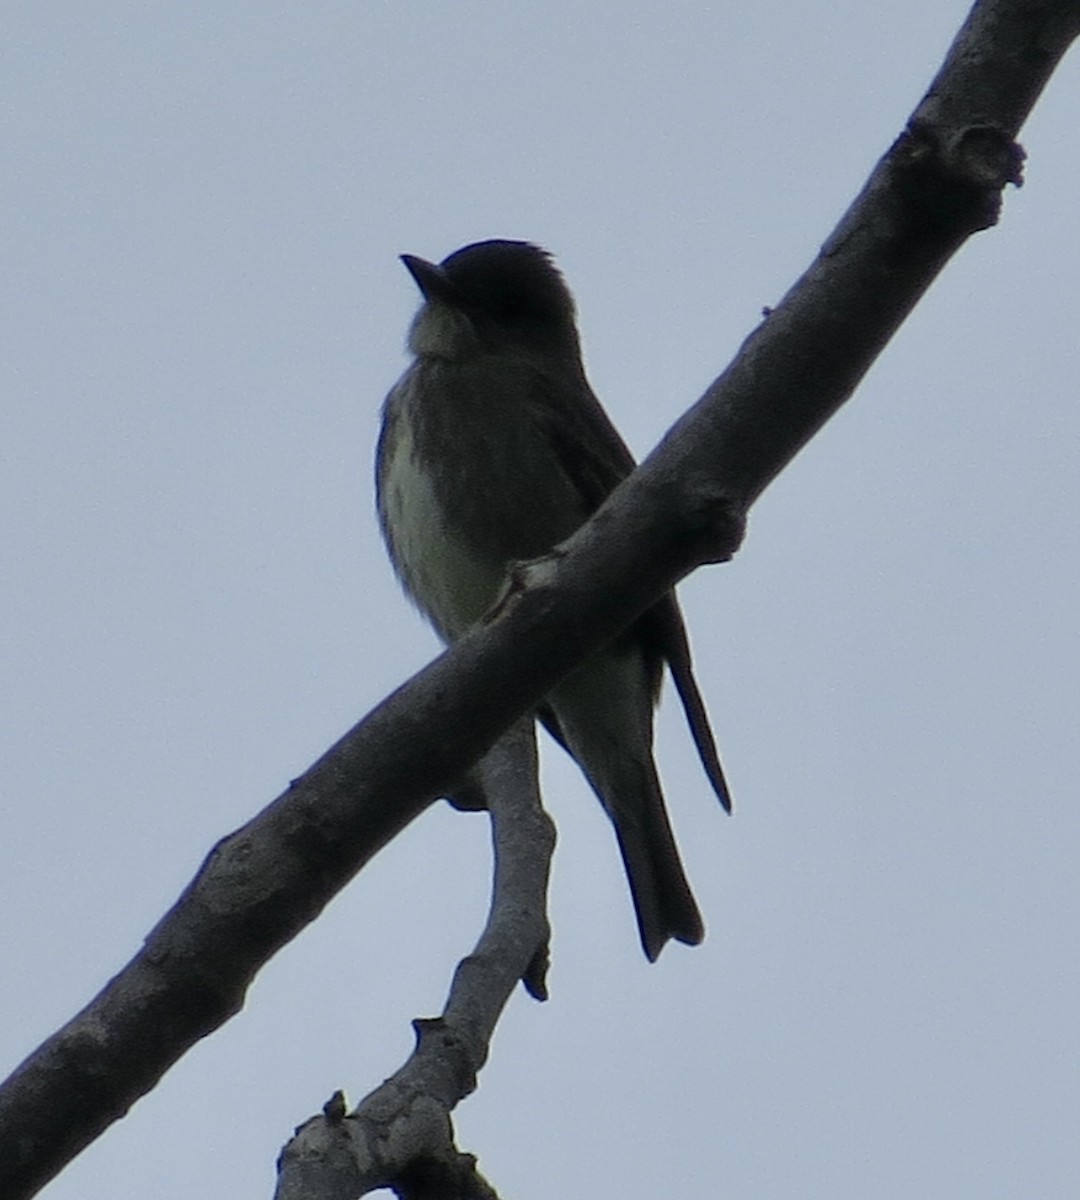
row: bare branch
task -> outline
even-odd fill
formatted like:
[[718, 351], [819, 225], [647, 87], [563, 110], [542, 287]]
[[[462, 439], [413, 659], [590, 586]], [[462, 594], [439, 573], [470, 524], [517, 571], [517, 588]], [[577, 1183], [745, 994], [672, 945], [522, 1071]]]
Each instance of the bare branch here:
[[382, 1187], [394, 1187], [403, 1196], [495, 1197], [476, 1171], [474, 1158], [455, 1149], [449, 1115], [458, 1102], [474, 1090], [497, 1020], [519, 979], [536, 995], [544, 996], [542, 972], [535, 965], [547, 961], [548, 926], [545, 903], [556, 829], [540, 803], [534, 728], [531, 721], [519, 723], [493, 747], [478, 768], [491, 816], [495, 866], [490, 917], [473, 953], [459, 963], [442, 1017], [414, 1022], [418, 1045], [407, 1063], [362, 1102], [351, 1116], [343, 1116], [343, 1105], [332, 1105], [300, 1127], [279, 1161], [278, 1200], [345, 1200]]
[[733, 554], [750, 504], [845, 399], [945, 262], [969, 234], [995, 222], [1003, 184], [1018, 181], [1021, 154], [1011, 141], [1080, 26], [1078, 0], [986, 0], [976, 5], [930, 90], [810, 269], [746, 342], [734, 363], [587, 525], [548, 558], [530, 567], [496, 614], [382, 703], [260, 815], [214, 848], [195, 879], [126, 969], [86, 1008], [21, 1065], [0, 1091], [0, 1194], [18, 1200], [33, 1193], [155, 1083], [186, 1049], [237, 1011], [257, 968], [319, 913], [328, 900], [395, 834], [456, 782], [476, 759], [587, 653], [611, 638], [695, 566]]

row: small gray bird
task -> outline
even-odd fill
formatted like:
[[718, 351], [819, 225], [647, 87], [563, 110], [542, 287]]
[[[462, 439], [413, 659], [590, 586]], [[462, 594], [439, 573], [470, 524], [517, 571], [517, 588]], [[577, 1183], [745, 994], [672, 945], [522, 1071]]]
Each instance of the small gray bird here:
[[[572, 297], [548, 253], [527, 242], [496, 240], [465, 246], [437, 265], [406, 254], [401, 257], [424, 297], [407, 337], [414, 360], [386, 398], [377, 453], [377, 505], [388, 552], [405, 589], [444, 640], [451, 643], [489, 610], [504, 584], [508, 562], [541, 556], [579, 527], [634, 468], [634, 460], [589, 386], [582, 362]], [[616, 641], [588, 659], [546, 697], [537, 714], [551, 734], [578, 762], [614, 825], [632, 894], [644, 953], [653, 962], [669, 938], [696, 945], [704, 936], [702, 920], [681, 864], [652, 755], [653, 719], [665, 659], [671, 670], [706, 773], [726, 810], [730, 799], [701, 696], [695, 682], [682, 615], [671, 592]]]

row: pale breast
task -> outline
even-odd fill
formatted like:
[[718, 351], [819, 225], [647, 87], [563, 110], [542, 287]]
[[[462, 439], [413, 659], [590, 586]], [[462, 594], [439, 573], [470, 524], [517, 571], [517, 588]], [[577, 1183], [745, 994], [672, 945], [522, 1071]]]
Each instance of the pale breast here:
[[379, 515], [396, 569], [407, 591], [446, 641], [457, 637], [488, 610], [497, 598], [504, 577], [501, 566], [479, 555], [451, 530], [429, 471], [425, 471], [410, 422], [408, 403], [394, 403], [393, 396], [387, 410], [387, 428], [384, 432], [379, 478]]

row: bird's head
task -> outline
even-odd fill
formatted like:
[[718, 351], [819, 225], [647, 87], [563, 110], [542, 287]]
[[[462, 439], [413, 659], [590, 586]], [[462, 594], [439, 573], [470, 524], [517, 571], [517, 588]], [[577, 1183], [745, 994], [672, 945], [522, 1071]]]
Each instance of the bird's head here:
[[400, 256], [425, 298], [410, 330], [409, 347], [417, 356], [456, 358], [511, 349], [526, 352], [579, 356], [573, 298], [548, 252], [530, 243], [507, 240], [492, 240], [468, 245], [436, 264], [411, 255]]

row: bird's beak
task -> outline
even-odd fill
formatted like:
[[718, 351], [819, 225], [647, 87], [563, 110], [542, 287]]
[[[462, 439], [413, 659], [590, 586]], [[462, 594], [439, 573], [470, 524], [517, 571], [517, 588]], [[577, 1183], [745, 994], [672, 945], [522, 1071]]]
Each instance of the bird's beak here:
[[442, 301], [446, 303], [454, 303], [457, 299], [457, 290], [449, 279], [441, 266], [409, 254], [401, 254], [401, 260], [415, 281], [425, 299], [429, 301]]

